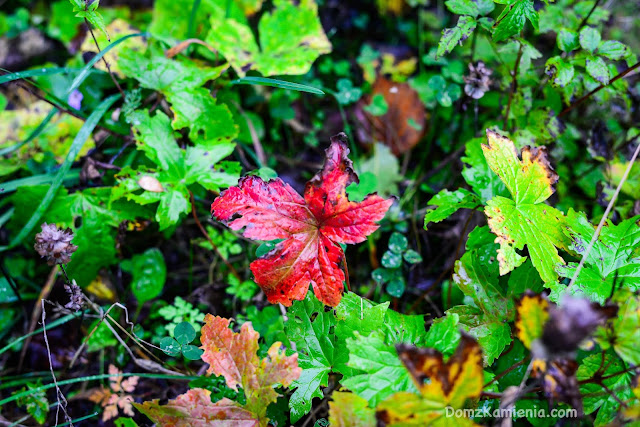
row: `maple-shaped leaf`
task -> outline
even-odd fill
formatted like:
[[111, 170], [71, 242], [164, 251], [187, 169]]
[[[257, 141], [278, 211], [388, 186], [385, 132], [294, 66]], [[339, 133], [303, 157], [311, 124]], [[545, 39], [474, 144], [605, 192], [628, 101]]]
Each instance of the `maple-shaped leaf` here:
[[163, 405], [158, 404], [159, 399], [143, 402], [142, 404], [132, 403], [136, 408], [152, 420], [156, 425], [166, 427], [204, 427], [208, 426], [241, 427], [259, 427], [259, 420], [249, 411], [245, 409], [237, 403], [225, 398], [212, 404], [211, 397], [211, 391], [199, 388], [194, 388]]
[[349, 201], [346, 191], [348, 185], [359, 181], [348, 155], [345, 133], [341, 133], [331, 138], [331, 145], [326, 151], [326, 159], [323, 169], [306, 184], [303, 198], [292, 187], [278, 178], [266, 182], [256, 176], [248, 176], [241, 179], [238, 186], [227, 189], [212, 203], [212, 214], [220, 220], [228, 222], [228, 226], [234, 230], [245, 228], [243, 233], [245, 237], [257, 240], [268, 240], [283, 239], [273, 250], [251, 263], [250, 267], [255, 276], [256, 283], [262, 288], [270, 302], [290, 306], [293, 300], [303, 300], [311, 283], [318, 299], [326, 305], [335, 306], [340, 302], [345, 275], [339, 264], [345, 256], [339, 243], [353, 244], [362, 242], [380, 226], [375, 222], [381, 220], [392, 203], [394, 199], [384, 199], [376, 194], [370, 194], [361, 202]]
[[497, 237], [495, 242], [500, 244], [498, 255], [501, 276], [506, 274], [523, 263], [527, 258], [517, 253], [515, 249], [522, 250], [526, 244], [533, 264], [544, 282], [553, 282], [558, 278], [554, 268], [560, 264], [565, 264], [564, 260], [560, 257], [556, 248], [567, 249], [568, 239], [563, 233], [564, 217], [560, 211], [544, 203], [555, 192], [553, 185], [558, 181], [558, 176], [550, 165], [544, 147], [525, 147], [522, 151], [522, 160], [519, 159], [514, 143], [509, 139], [491, 130], [487, 130], [488, 145], [481, 145], [489, 167], [502, 179], [513, 199], [497, 196], [488, 201], [485, 210], [491, 230]]
[[474, 425], [467, 418], [445, 417], [445, 409], [449, 407], [455, 409], [462, 408], [467, 399], [477, 397], [481, 394], [484, 382], [481, 350], [477, 341], [463, 333], [456, 351], [445, 363], [442, 353], [432, 348], [419, 348], [402, 344], [397, 347], [399, 357], [411, 375], [420, 395], [408, 392], [399, 392], [388, 398], [377, 407], [376, 417], [386, 425]]
[[298, 355], [286, 356], [281, 349], [281, 342], [276, 342], [268, 349], [268, 357], [261, 360], [257, 355], [259, 334], [254, 330], [250, 322], [244, 323], [238, 333], [233, 332], [229, 327], [230, 320], [209, 314], [205, 315], [205, 324], [201, 330], [201, 339], [203, 352], [202, 360], [210, 364], [206, 374], [222, 375], [225, 379], [228, 386], [238, 392], [238, 386], [242, 386], [246, 399], [246, 403], [243, 407], [252, 413], [260, 421], [260, 425], [266, 426], [268, 420], [266, 413], [268, 405], [277, 401], [278, 394], [273, 388], [279, 385], [287, 387], [295, 380], [299, 378], [302, 371], [298, 366]]

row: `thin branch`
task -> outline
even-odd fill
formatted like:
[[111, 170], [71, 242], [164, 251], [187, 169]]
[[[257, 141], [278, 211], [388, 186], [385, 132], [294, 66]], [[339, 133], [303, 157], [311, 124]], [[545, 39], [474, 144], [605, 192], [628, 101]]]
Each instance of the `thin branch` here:
[[581, 104], [596, 93], [605, 87], [613, 83], [619, 79], [622, 78], [634, 70], [640, 67], [640, 61], [634, 65], [628, 68], [619, 74], [609, 81], [608, 85], [602, 84], [585, 95], [559, 113], [558, 117], [562, 117], [575, 108]]
[[623, 185], [629, 176], [631, 169], [640, 152], [640, 142], [639, 142], [627, 167], [606, 209], [584, 254], [581, 259], [579, 264], [570, 282], [565, 291], [568, 294], [571, 288], [575, 283], [583, 267], [586, 260], [599, 236], [600, 233], [615, 203]]
[[576, 32], [580, 32], [580, 31], [587, 23], [593, 13], [598, 6], [601, 0], [596, 0], [593, 6], [586, 16], [583, 19], [580, 23]]
[[520, 45], [517, 56], [512, 77], [512, 79], [506, 111], [503, 124], [503, 130], [507, 131], [508, 121], [512, 102], [515, 92], [517, 92], [518, 83], [517, 82], [517, 77], [519, 66], [523, 53], [523, 43], [520, 43]]
[[195, 221], [202, 234], [203, 234], [210, 244], [215, 253], [220, 257], [231, 272], [240, 282], [242, 282], [242, 278], [234, 267], [229, 262], [226, 258], [222, 256], [218, 248], [212, 240], [207, 232], [204, 228], [199, 219], [197, 215], [194, 197], [192, 192], [189, 191], [191, 202], [192, 210], [192, 214]]
[[[105, 56], [103, 54], [102, 58], [101, 58], [107, 69], [110, 76], [116, 87], [121, 94], [124, 100], [125, 94], [115, 77]], [[99, 53], [101, 53], [101, 49], [89, 22], [85, 17], [85, 22], [94, 41], [94, 43]]]
[[66, 410], [67, 405], [67, 401], [64, 395], [60, 389], [58, 385], [56, 377], [54, 372], [53, 365], [51, 357], [51, 353], [47, 335], [45, 317], [46, 319], [46, 312], [44, 304], [46, 299], [41, 299], [41, 310], [42, 312], [41, 317], [44, 340], [46, 346], [49, 363], [50, 370], [53, 381], [55, 385], [56, 392], [56, 396], [58, 404], [56, 414], [56, 425], [57, 427], [59, 411], [61, 407], [66, 420], [70, 426], [74, 426], [72, 420]]
[[[48, 98], [49, 97], [44, 96], [37, 91], [32, 90], [29, 86], [22, 84], [19, 80], [14, 83], [28, 92], [32, 95], [41, 100], [49, 104], [55, 108], [80, 120], [86, 121], [86, 117], [84, 117], [76, 112], [68, 109], [56, 103]], [[102, 125], [98, 124], [96, 128], [100, 129], [114, 136], [121, 138], [126, 138], [126, 136], [119, 133]], [[26, 82], [33, 84], [30, 80], [23, 80]]]

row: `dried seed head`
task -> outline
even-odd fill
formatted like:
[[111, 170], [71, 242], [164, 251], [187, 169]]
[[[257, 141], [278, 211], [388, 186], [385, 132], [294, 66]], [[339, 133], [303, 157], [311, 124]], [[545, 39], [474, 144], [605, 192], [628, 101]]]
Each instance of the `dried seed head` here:
[[65, 230], [57, 228], [54, 224], [43, 223], [41, 232], [36, 235], [34, 247], [41, 257], [46, 258], [49, 265], [64, 264], [70, 262], [72, 253], [77, 250], [77, 246], [71, 244], [73, 237], [73, 233], [69, 227]]
[[72, 310], [77, 311], [81, 309], [83, 304], [83, 295], [80, 287], [76, 284], [75, 279], [70, 286], [66, 284], [64, 285], [65, 291], [69, 294], [70, 302], [65, 305], [65, 308]]
[[467, 95], [475, 99], [479, 99], [483, 97], [485, 93], [489, 90], [492, 82], [490, 78], [492, 70], [488, 69], [483, 62], [478, 62], [475, 66], [471, 63], [468, 65], [469, 69], [469, 75], [463, 77], [465, 84], [464, 90]]

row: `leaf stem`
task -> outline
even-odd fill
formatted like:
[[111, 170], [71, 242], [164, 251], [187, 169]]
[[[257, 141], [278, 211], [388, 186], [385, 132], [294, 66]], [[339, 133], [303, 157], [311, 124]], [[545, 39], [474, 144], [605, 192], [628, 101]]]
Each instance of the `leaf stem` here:
[[509, 116], [513, 98], [518, 86], [517, 79], [518, 70], [519, 66], [523, 53], [523, 43], [520, 42], [520, 46], [518, 52], [512, 76], [512, 80], [509, 95], [506, 111], [503, 124], [503, 130], [508, 131], [507, 127], [508, 125]]
[[606, 221], [614, 205], [623, 185], [629, 176], [631, 169], [640, 152], [640, 143], [639, 141], [631, 159], [608, 205], [584, 254], [581, 259], [579, 264], [570, 282], [565, 291], [568, 294], [571, 288], [575, 283], [580, 273], [589, 254], [593, 248]]
[[222, 259], [225, 264], [229, 269], [236, 279], [237, 279], [241, 282], [243, 281], [237, 270], [233, 266], [226, 258], [222, 256], [217, 246], [212, 240], [207, 232], [204, 228], [197, 215], [194, 197], [192, 192], [189, 189], [190, 199], [191, 199], [192, 215], [197, 225], [201, 232], [205, 237], [208, 241], [212, 247], [215, 253]]
[[[111, 69], [109, 64], [104, 56], [102, 56], [102, 60], [106, 67], [110, 76], [116, 87], [124, 99], [125, 98], [125, 94], [123, 90], [117, 81]], [[85, 22], [94, 41], [95, 46], [98, 50], [98, 53], [101, 53], [101, 49], [89, 22], [86, 17], [84, 18]]]

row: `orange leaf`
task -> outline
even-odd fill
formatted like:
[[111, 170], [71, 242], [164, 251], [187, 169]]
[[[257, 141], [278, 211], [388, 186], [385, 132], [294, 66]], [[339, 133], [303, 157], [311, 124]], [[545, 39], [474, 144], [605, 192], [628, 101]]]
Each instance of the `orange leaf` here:
[[194, 388], [163, 405], [158, 404], [159, 400], [148, 401], [141, 404], [133, 403], [135, 407], [159, 426], [166, 427], [200, 427], [213, 426], [236, 427], [253, 427], [258, 426], [259, 422], [252, 413], [242, 407], [237, 403], [225, 398], [215, 403], [211, 402], [210, 391], [199, 388]]
[[260, 420], [262, 425], [267, 423], [266, 410], [269, 404], [275, 402], [278, 396], [274, 389], [278, 384], [287, 387], [300, 376], [302, 369], [298, 367], [297, 354], [287, 357], [281, 349], [281, 343], [275, 342], [268, 351], [268, 357], [261, 360], [257, 355], [259, 334], [254, 330], [249, 322], [243, 324], [239, 333], [235, 333], [229, 329], [230, 320], [207, 314], [201, 332], [201, 339], [203, 352], [202, 359], [210, 365], [207, 371], [208, 374], [222, 375], [230, 388], [237, 390], [239, 384], [245, 393], [247, 404], [243, 407], [250, 411]]

